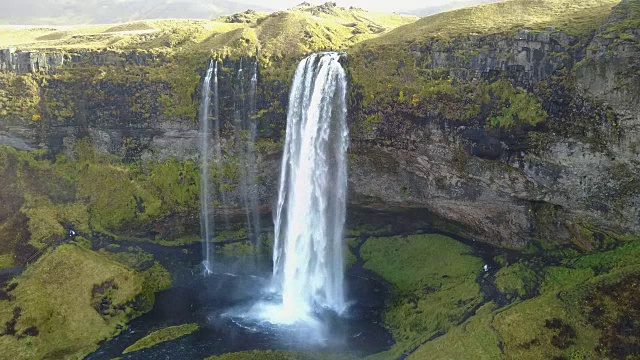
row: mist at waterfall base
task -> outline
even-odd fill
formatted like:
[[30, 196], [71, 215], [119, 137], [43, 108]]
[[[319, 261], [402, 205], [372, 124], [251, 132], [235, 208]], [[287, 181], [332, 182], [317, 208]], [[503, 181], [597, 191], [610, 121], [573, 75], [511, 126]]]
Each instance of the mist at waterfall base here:
[[[361, 264], [351, 267], [346, 273], [346, 297], [353, 302], [346, 313], [339, 317], [329, 312], [322, 314], [318, 320], [324, 323], [325, 333], [318, 333], [310, 326], [283, 325], [273, 324], [263, 320], [246, 318], [246, 313], [260, 303], [277, 303], [280, 299], [264, 290], [272, 275], [272, 263], [268, 257], [236, 256], [222, 252], [216, 254], [209, 275], [202, 275], [200, 243], [176, 247], [168, 247], [150, 243], [128, 242], [117, 242], [123, 247], [136, 246], [151, 254], [171, 272], [173, 279], [173, 288], [156, 294], [155, 304], [151, 311], [131, 321], [126, 328], [116, 337], [103, 343], [97, 351], [88, 356], [86, 360], [109, 360], [115, 358], [127, 360], [167, 359], [180, 360], [202, 360], [208, 356], [248, 350], [284, 350], [332, 353], [351, 353], [357, 358], [389, 349], [393, 343], [392, 337], [382, 325], [382, 312], [389, 295], [387, 286], [379, 278], [362, 268]], [[164, 328], [196, 322], [201, 327], [194, 333], [135, 352], [122, 354], [123, 350], [150, 333]], [[266, 221], [272, 214], [265, 214], [262, 220]]]

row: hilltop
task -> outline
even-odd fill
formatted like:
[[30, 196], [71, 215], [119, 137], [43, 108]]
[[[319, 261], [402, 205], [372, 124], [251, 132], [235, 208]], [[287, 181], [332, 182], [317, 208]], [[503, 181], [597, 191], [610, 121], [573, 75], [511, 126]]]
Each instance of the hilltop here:
[[272, 13], [264, 13], [251, 10], [209, 20], [145, 20], [113, 25], [92, 25], [61, 27], [0, 27], [0, 47], [13, 47], [19, 49], [89, 49], [174, 51], [179, 50], [244, 51], [252, 51], [256, 48], [262, 49], [265, 54], [279, 56], [302, 53], [323, 49], [345, 49], [357, 43], [386, 33], [397, 27], [417, 21], [418, 17], [368, 12], [360, 9], [338, 7], [334, 2], [316, 6], [304, 3], [289, 10]]
[[428, 6], [412, 10], [407, 13], [409, 14], [420, 16], [428, 16], [443, 12], [485, 4], [499, 2], [505, 0], [463, 0], [459, 1], [453, 1], [453, 2], [440, 5]]
[[445, 12], [422, 18], [414, 23], [401, 27], [376, 40], [375, 43], [380, 44], [407, 43], [431, 37], [446, 38], [468, 35], [482, 35], [526, 29], [537, 30], [551, 27], [558, 31], [564, 31], [570, 34], [580, 34], [590, 29], [594, 29], [604, 21], [615, 5], [619, 4], [621, 0], [585, 0], [581, 1], [563, 0], [508, 0], [500, 2], [481, 5]]

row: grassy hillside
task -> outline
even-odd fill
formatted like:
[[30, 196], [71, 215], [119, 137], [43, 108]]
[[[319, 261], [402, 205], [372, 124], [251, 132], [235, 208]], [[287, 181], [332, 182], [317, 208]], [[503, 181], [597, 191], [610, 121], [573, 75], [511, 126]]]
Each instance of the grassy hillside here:
[[447, 3], [440, 5], [436, 5], [424, 7], [417, 9], [412, 10], [407, 13], [419, 16], [428, 16], [436, 14], [443, 12], [484, 4], [499, 2], [505, 0], [463, 0], [459, 1], [455, 1]]
[[84, 50], [109, 50], [113, 52], [135, 51], [156, 53], [168, 61], [149, 66], [128, 66], [124, 69], [118, 66], [95, 66], [82, 63], [63, 67], [54, 76], [58, 79], [72, 82], [79, 79], [86, 84], [100, 81], [122, 83], [142, 79], [170, 84], [171, 92], [162, 102], [165, 115], [194, 120], [197, 107], [197, 99], [193, 95], [200, 81], [199, 72], [214, 54], [219, 58], [229, 55], [238, 57], [255, 55], [258, 49], [263, 78], [289, 81], [298, 59], [311, 52], [326, 50], [344, 50], [361, 41], [385, 34], [395, 27], [415, 21], [417, 17], [371, 13], [358, 9], [347, 9], [328, 4], [319, 6], [300, 6], [290, 10], [267, 14], [250, 11], [210, 20], [148, 20], [115, 25], [85, 26], [57, 28], [53, 27], [41, 28], [0, 27], [0, 48], [12, 47], [23, 50], [27, 49], [75, 51]]
[[483, 5], [446, 12], [423, 18], [412, 24], [401, 27], [371, 42], [377, 44], [388, 44], [412, 42], [431, 37], [446, 38], [463, 35], [478, 35], [511, 31], [524, 28], [539, 29], [550, 27], [573, 34], [577, 34], [582, 32], [605, 19], [613, 7], [618, 4], [620, 0], [583, 0], [579, 1], [565, 0], [507, 0], [503, 2]]
[[495, 258], [503, 264], [489, 265], [501, 268], [494, 274], [483, 272], [483, 262], [469, 247], [444, 236], [425, 234], [384, 238], [369, 237], [364, 243], [361, 254], [366, 268], [377, 273], [393, 285], [394, 295], [387, 304], [383, 320], [397, 341], [389, 351], [369, 356], [368, 360], [396, 359], [406, 355], [408, 359], [600, 359], [604, 358], [637, 359], [640, 301], [636, 298], [639, 276], [640, 240], [629, 237], [618, 244], [619, 248], [587, 254], [565, 252], [562, 259], [549, 262], [554, 256], [550, 254], [507, 260], [502, 254]]
[[345, 49], [354, 44], [386, 33], [394, 28], [415, 21], [417, 17], [372, 13], [356, 9], [347, 9], [326, 5], [297, 7], [290, 10], [269, 14], [250, 11], [230, 16], [225, 16], [212, 20], [145, 20], [116, 25], [76, 26], [72, 27], [0, 27], [0, 47], [15, 47], [21, 49], [128, 49], [166, 51], [187, 50], [204, 51], [224, 51], [229, 52], [251, 50], [259, 47], [266, 54], [280, 56], [292, 53], [298, 54], [321, 49]]
[[[543, 122], [547, 117], [531, 93], [504, 82], [474, 84], [462, 82], [452, 82], [449, 70], [444, 68], [433, 69], [429, 51], [444, 53], [455, 57], [459, 63], [457, 67], [464, 68], [473, 57], [480, 54], [489, 54], [488, 49], [479, 47], [470, 40], [465, 43], [465, 36], [480, 36], [494, 34], [514, 34], [521, 29], [529, 29], [533, 32], [552, 27], [557, 31], [563, 31], [571, 35], [585, 35], [593, 32], [603, 24], [619, 0], [589, 0], [577, 2], [568, 0], [507, 0], [502, 2], [447, 12], [423, 18], [413, 23], [399, 27], [377, 38], [361, 42], [351, 49], [349, 65], [353, 82], [352, 88], [362, 93], [361, 108], [370, 109], [372, 104], [378, 104], [378, 108], [388, 108], [387, 104], [394, 103], [396, 108], [404, 104], [419, 116], [435, 113], [444, 118], [463, 121], [479, 116], [483, 112], [478, 108], [478, 104], [499, 103], [497, 107], [489, 110], [489, 122], [492, 126], [513, 127], [513, 119], [532, 125]], [[381, 118], [372, 112], [363, 127], [374, 128]], [[514, 53], [502, 53], [503, 58], [512, 60]], [[505, 99], [510, 99], [510, 106], [502, 106]], [[424, 45], [422, 53], [414, 50]], [[588, 40], [588, 35], [579, 37]], [[491, 100], [499, 97], [498, 103]], [[369, 74], [377, 74], [374, 79]]]
[[147, 291], [143, 274], [90, 250], [74, 245], [69, 244], [60, 246], [48, 253], [2, 289], [5, 296], [0, 300], [0, 323], [4, 324], [0, 337], [0, 344], [5, 358], [26, 359], [80, 358], [96, 348], [98, 342], [117, 334], [127, 321], [144, 311], [148, 311], [153, 303], [153, 294]]

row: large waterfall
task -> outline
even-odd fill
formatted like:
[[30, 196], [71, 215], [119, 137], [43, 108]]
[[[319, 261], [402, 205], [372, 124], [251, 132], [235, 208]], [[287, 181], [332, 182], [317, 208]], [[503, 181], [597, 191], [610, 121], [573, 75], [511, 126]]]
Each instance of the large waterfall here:
[[[201, 235], [203, 238], [203, 264], [205, 269], [205, 273], [211, 273], [211, 258], [212, 252], [211, 245], [213, 234], [213, 214], [210, 210], [211, 202], [211, 198], [209, 170], [210, 143], [211, 139], [210, 122], [211, 80], [215, 71], [215, 91], [217, 95], [217, 63], [212, 60], [209, 65], [202, 86], [202, 93], [200, 117], [200, 128], [199, 126], [201, 141], [200, 149], [201, 165], [201, 189], [200, 193], [201, 207]], [[216, 98], [215, 111], [217, 117], [217, 96]]]
[[275, 285], [282, 293], [282, 313], [289, 322], [306, 318], [317, 308], [330, 309], [339, 313], [345, 309], [344, 281], [343, 236], [346, 207], [347, 175], [346, 153], [348, 145], [348, 130], [346, 122], [346, 77], [337, 53], [323, 53], [309, 56], [300, 63], [296, 71], [290, 94], [289, 108], [278, 200], [276, 209], [273, 277]]

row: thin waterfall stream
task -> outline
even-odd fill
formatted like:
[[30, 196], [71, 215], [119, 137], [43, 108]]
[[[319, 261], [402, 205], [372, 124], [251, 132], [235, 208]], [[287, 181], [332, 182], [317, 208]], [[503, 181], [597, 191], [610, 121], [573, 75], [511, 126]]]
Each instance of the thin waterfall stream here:
[[[210, 274], [212, 266], [212, 250], [211, 245], [213, 234], [213, 213], [210, 208], [211, 204], [211, 194], [209, 172], [209, 159], [211, 135], [210, 126], [210, 106], [211, 98], [210, 94], [211, 90], [211, 81], [214, 70], [214, 61], [212, 60], [209, 65], [203, 82], [202, 91], [202, 97], [200, 117], [200, 131], [201, 143], [200, 147], [201, 167], [201, 234], [203, 237], [203, 263], [205, 274]], [[216, 94], [217, 92], [217, 70], [215, 78]], [[217, 113], [217, 104], [215, 112]]]

